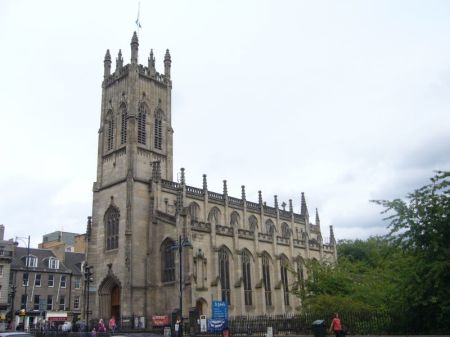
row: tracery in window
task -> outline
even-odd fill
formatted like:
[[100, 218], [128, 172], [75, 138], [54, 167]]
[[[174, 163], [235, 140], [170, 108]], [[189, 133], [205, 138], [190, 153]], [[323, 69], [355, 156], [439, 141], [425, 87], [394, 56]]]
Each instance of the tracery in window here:
[[290, 238], [290, 232], [289, 225], [287, 223], [283, 222], [281, 225], [281, 233], [283, 238]]
[[263, 280], [265, 295], [265, 302], [267, 306], [271, 306], [272, 304], [271, 290], [270, 269], [270, 258], [268, 254], [264, 253], [262, 257], [262, 264]]
[[120, 107], [121, 119], [121, 144], [125, 144], [127, 141], [127, 127], [128, 117], [127, 110], [125, 104], [122, 104]]
[[230, 219], [230, 225], [233, 227], [239, 227], [240, 221], [240, 215], [235, 211], [234, 210], [231, 214]]
[[221, 214], [220, 210], [216, 207], [213, 207], [210, 211], [208, 215], [208, 222], [210, 222], [212, 226], [218, 225], [220, 224], [220, 220]]
[[253, 215], [252, 214], [249, 218], [249, 227], [250, 231], [255, 232], [257, 231], [258, 222], [257, 218]]
[[244, 250], [242, 254], [242, 274], [244, 289], [244, 293], [245, 305], [252, 305], [252, 295], [251, 274], [251, 257], [250, 253], [246, 250]]
[[282, 282], [283, 292], [284, 303], [287, 307], [289, 304], [289, 296], [288, 275], [288, 266], [289, 262], [286, 256], [282, 256], [281, 260], [280, 260], [281, 280]]
[[162, 110], [158, 109], [155, 113], [154, 124], [154, 144], [155, 148], [161, 150], [162, 148], [162, 123], [163, 117], [164, 115]]
[[274, 234], [275, 226], [272, 220], [271, 219], [267, 219], [265, 223], [266, 231], [267, 234], [272, 235]]
[[146, 119], [147, 111], [146, 106], [143, 102], [139, 105], [138, 114], [138, 143], [145, 145], [146, 145]]
[[193, 202], [192, 201], [188, 208], [188, 213], [191, 219], [192, 220], [197, 221], [199, 220], [200, 212], [200, 207], [197, 203]]
[[162, 282], [168, 282], [175, 281], [175, 251], [173, 248], [175, 245], [174, 241], [170, 239], [166, 239], [161, 246], [161, 265], [162, 269], [161, 272], [161, 276]]
[[227, 249], [222, 247], [218, 252], [219, 260], [219, 275], [221, 287], [221, 299], [229, 305], [231, 303], [230, 298], [230, 282], [229, 259], [229, 255]]
[[106, 250], [118, 249], [119, 233], [119, 223], [120, 213], [118, 209], [114, 206], [110, 206], [106, 212], [104, 218], [105, 230], [106, 246]]
[[107, 114], [106, 120], [107, 128], [107, 151], [109, 151], [113, 149], [114, 145], [114, 140], [115, 126], [113, 114], [111, 110], [109, 110]]

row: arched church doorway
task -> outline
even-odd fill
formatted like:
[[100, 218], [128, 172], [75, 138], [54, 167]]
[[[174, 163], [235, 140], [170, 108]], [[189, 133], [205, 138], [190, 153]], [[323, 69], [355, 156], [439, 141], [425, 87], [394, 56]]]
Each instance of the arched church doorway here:
[[101, 284], [99, 288], [99, 317], [108, 318], [114, 316], [117, 322], [119, 322], [121, 317], [121, 286], [120, 282], [115, 275], [108, 275]]
[[120, 320], [120, 289], [118, 285], [114, 286], [111, 292], [111, 316], [113, 316], [117, 319], [115, 320]]
[[200, 298], [196, 301], [196, 305], [195, 306], [199, 315], [203, 315], [207, 313], [208, 312], [207, 307], [207, 303], [203, 298]]

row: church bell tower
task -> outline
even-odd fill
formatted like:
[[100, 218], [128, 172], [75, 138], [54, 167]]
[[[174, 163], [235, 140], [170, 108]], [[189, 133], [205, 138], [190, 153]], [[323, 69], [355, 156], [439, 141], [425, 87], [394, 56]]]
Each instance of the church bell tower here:
[[118, 51], [113, 71], [110, 51], [107, 50], [104, 60], [104, 74], [102, 86], [101, 116], [98, 140], [97, 178], [93, 188], [93, 201], [92, 222], [88, 222], [86, 263], [92, 267], [93, 282], [90, 299], [91, 317], [110, 317], [114, 315], [117, 319], [135, 314], [143, 314], [147, 305], [146, 300], [145, 271], [142, 264], [151, 249], [149, 222], [151, 210], [151, 194], [149, 190], [149, 183], [152, 177], [152, 163], [157, 163], [161, 179], [173, 180], [173, 131], [171, 121], [171, 57], [168, 49], [163, 57], [164, 73], [156, 72], [154, 50], [150, 51], [147, 64], [143, 65], [138, 62], [139, 41], [135, 31], [131, 40], [131, 54], [130, 63], [125, 65], [121, 50]]

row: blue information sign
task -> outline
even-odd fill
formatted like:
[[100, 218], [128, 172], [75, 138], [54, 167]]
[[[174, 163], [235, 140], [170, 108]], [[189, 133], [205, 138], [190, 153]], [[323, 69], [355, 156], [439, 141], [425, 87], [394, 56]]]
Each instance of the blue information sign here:
[[228, 318], [228, 306], [226, 302], [222, 301], [212, 301], [212, 319], [215, 320], [222, 320], [220, 319], [227, 320]]

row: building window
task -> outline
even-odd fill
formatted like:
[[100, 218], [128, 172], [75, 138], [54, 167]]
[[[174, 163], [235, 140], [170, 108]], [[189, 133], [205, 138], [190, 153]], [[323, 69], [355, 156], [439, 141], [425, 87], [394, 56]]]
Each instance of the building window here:
[[104, 219], [105, 223], [106, 239], [106, 250], [118, 249], [119, 233], [119, 219], [120, 215], [119, 211], [116, 207], [110, 206], [106, 212]]
[[240, 221], [240, 217], [238, 213], [234, 211], [234, 212], [231, 213], [230, 220], [230, 225], [233, 227], [239, 227]]
[[47, 298], [47, 310], [53, 310], [53, 295], [48, 295]]
[[275, 228], [273, 221], [270, 219], [268, 219], [265, 224], [266, 226], [266, 233], [269, 235], [273, 236], [274, 232], [274, 228]]
[[253, 215], [252, 214], [249, 218], [249, 227], [250, 231], [255, 232], [257, 231], [258, 222], [257, 218]]
[[54, 275], [50, 274], [49, 276], [48, 274], [48, 287], [54, 287]]
[[75, 296], [74, 299], [74, 310], [79, 310], [80, 308], [80, 296]]
[[4, 276], [3, 275], [3, 265], [0, 265], [0, 277]]
[[227, 251], [225, 248], [221, 248], [218, 253], [219, 255], [219, 275], [221, 286], [221, 295], [222, 301], [226, 302], [229, 306], [231, 304], [230, 297], [230, 283], [229, 260], [229, 256]]
[[33, 311], [34, 310], [39, 310], [40, 295], [34, 295]]
[[33, 256], [28, 256], [26, 259], [26, 265], [29, 267], [37, 267], [37, 261], [38, 263], [37, 257]]
[[162, 125], [163, 113], [161, 110], [157, 110], [155, 114], [154, 125], [154, 144], [155, 148], [161, 150], [162, 148]]
[[112, 111], [110, 109], [107, 114], [107, 150], [109, 151], [113, 149], [114, 145], [114, 135], [115, 131], [114, 118]]
[[120, 108], [121, 114], [121, 144], [125, 144], [127, 141], [127, 122], [128, 116], [125, 104], [122, 104]]
[[60, 310], [64, 311], [65, 309], [65, 296], [61, 295], [63, 296], [60, 296], [59, 301], [59, 310]]
[[41, 274], [36, 274], [35, 277], [35, 286], [37, 287], [41, 287]]
[[304, 273], [303, 269], [303, 265], [300, 259], [299, 260], [297, 263], [297, 276], [298, 280], [297, 280], [301, 290], [304, 291], [305, 287]]
[[210, 211], [208, 215], [208, 222], [210, 222], [212, 226], [215, 226], [220, 224], [220, 220], [221, 214], [220, 210], [216, 207], [213, 207]]
[[66, 276], [64, 275], [62, 275], [60, 281], [60, 287], [62, 288], [66, 288]]
[[29, 274], [27, 273], [23, 273], [23, 280], [22, 285], [24, 286], [28, 286], [29, 282]]
[[288, 277], [288, 264], [289, 264], [288, 260], [284, 255], [281, 260], [280, 262], [281, 266], [281, 278], [283, 290], [284, 304], [288, 307], [290, 303], [289, 300], [289, 296]]
[[81, 277], [77, 276], [74, 279], [74, 288], [76, 289], [80, 289], [81, 287]]
[[281, 228], [281, 233], [283, 238], [290, 238], [290, 231], [289, 227], [287, 223], [282, 223]]
[[175, 250], [173, 249], [174, 245], [174, 243], [172, 240], [168, 240], [163, 244], [162, 249], [162, 259], [161, 263], [162, 267], [162, 282], [166, 282], [175, 281]]
[[141, 104], [139, 105], [138, 118], [138, 143], [145, 145], [146, 143], [146, 117], [147, 113], [146, 109], [145, 104]]
[[268, 255], [264, 254], [262, 258], [262, 263], [263, 281], [265, 293], [265, 302], [267, 306], [272, 306], [271, 288], [270, 275], [270, 259]]
[[200, 220], [199, 219], [200, 211], [200, 207], [197, 203], [193, 202], [189, 205], [188, 212], [190, 216], [191, 220], [196, 221]]
[[26, 308], [27, 299], [27, 295], [23, 294], [21, 296], [21, 307], [22, 309]]
[[245, 305], [252, 305], [252, 296], [251, 275], [251, 264], [250, 255], [247, 250], [242, 253], [242, 265], [244, 292]]
[[51, 269], [59, 269], [59, 260], [53, 257], [51, 257], [50, 259], [49, 257], [48, 263], [48, 267]]

